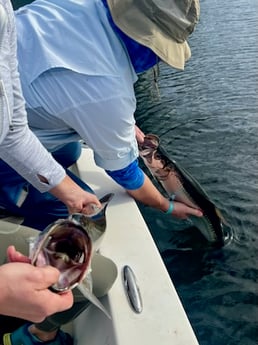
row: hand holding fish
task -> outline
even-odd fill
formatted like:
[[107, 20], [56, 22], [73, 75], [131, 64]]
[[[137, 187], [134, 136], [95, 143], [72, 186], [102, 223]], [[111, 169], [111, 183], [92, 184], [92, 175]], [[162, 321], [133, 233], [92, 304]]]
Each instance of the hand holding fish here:
[[173, 211], [170, 213], [174, 216], [180, 219], [186, 219], [190, 216], [202, 217], [203, 215], [202, 211], [198, 209], [194, 208], [192, 208], [183, 203], [174, 201], [173, 204]]
[[100, 208], [101, 204], [98, 199], [95, 195], [84, 190], [74, 183], [70, 177], [66, 176], [62, 182], [56, 187], [52, 188], [50, 192], [56, 197], [62, 201], [67, 207], [70, 214], [77, 213], [92, 214], [92, 204]]
[[138, 143], [138, 144], [142, 144], [144, 141], [145, 134], [144, 133], [139, 127], [135, 125], [135, 133], [136, 139]]
[[219, 210], [205, 192], [197, 181], [182, 167], [174, 160], [170, 158], [168, 154], [160, 144], [160, 140], [158, 136], [153, 134], [146, 134], [144, 138], [143, 142], [138, 143], [140, 156], [154, 179], [173, 202], [167, 203], [167, 208], [164, 210], [164, 204], [161, 208], [165, 213], [170, 213], [179, 218], [190, 218], [194, 225], [200, 230], [203, 235], [209, 242], [220, 246], [224, 245], [226, 239], [232, 238], [232, 232], [229, 226], [225, 235], [225, 228], [226, 224]]
[[0, 314], [13, 316], [34, 322], [41, 322], [48, 316], [54, 313], [65, 310], [71, 307], [73, 303], [73, 297], [71, 291], [60, 295], [52, 292], [47, 288], [58, 281], [59, 272], [56, 268], [48, 266], [42, 267], [36, 267], [30, 264], [29, 265], [30, 259], [22, 254], [16, 251], [14, 247], [10, 246], [7, 251], [9, 262], [1, 266], [0, 267], [1, 277], [0, 288], [1, 286], [0, 307]]

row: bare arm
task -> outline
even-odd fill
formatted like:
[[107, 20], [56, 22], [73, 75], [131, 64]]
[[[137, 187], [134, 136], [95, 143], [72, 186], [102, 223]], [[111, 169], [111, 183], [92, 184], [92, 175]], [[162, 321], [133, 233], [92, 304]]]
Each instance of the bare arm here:
[[50, 193], [57, 197], [59, 199], [64, 202], [68, 209], [69, 213], [83, 213], [88, 214], [92, 213], [91, 203], [101, 207], [101, 205], [97, 197], [93, 194], [85, 191], [81, 188], [67, 175], [60, 184], [50, 190]]
[[[144, 204], [162, 211], [165, 212], [169, 209], [169, 200], [164, 197], [156, 188], [152, 183], [149, 178], [145, 175], [144, 183], [142, 187], [136, 190], [127, 190], [128, 194], [138, 201], [142, 202]], [[179, 202], [174, 202], [174, 208], [172, 212], [172, 216], [183, 219], [188, 217], [189, 215], [202, 216], [202, 212], [199, 210], [191, 208], [186, 205]]]
[[[149, 178], [145, 174], [145, 181], [143, 185], [140, 189], [132, 191], [128, 191], [129, 194], [137, 200], [142, 202], [147, 205], [158, 209], [164, 212], [168, 211], [169, 205], [169, 201], [161, 195], [161, 194], [152, 183]], [[202, 216], [202, 212], [199, 210], [191, 208], [184, 204], [179, 202], [174, 201], [174, 208], [171, 214], [178, 218], [185, 219], [190, 215], [194, 215], [200, 217]], [[138, 126], [135, 126], [135, 132], [136, 138], [138, 143], [143, 143], [145, 135]]]

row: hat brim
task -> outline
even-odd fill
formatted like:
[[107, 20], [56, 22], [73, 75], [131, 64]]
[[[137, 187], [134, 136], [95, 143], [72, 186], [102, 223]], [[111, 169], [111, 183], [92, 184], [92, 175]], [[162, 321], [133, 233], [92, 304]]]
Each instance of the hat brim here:
[[127, 35], [139, 43], [149, 48], [156, 53], [159, 58], [171, 66], [177, 69], [183, 70], [185, 66], [185, 62], [191, 57], [191, 51], [187, 42], [179, 43], [168, 36], [149, 18], [142, 12], [132, 6], [125, 9], [122, 5], [118, 8], [115, 0], [107, 0], [112, 17], [112, 18], [116, 25]]

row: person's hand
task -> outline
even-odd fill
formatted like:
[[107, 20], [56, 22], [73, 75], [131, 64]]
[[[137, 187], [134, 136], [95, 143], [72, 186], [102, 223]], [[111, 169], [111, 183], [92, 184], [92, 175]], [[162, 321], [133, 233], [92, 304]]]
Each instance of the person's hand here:
[[12, 246], [7, 249], [7, 255], [10, 262], [0, 266], [0, 286], [1, 290], [0, 299], [0, 313], [6, 315], [24, 319], [33, 322], [41, 322], [48, 316], [53, 314], [70, 308], [73, 303], [73, 296], [71, 291], [61, 294], [52, 293], [48, 288], [58, 281], [59, 271], [55, 268], [50, 266], [40, 267], [35, 267], [29, 263], [30, 259], [16, 251], [14, 247]]
[[198, 209], [192, 208], [180, 202], [174, 201], [174, 206], [173, 210], [171, 214], [177, 218], [181, 219], [185, 219], [192, 215], [195, 216], [199, 217], [203, 216], [203, 215], [202, 211]]
[[76, 213], [92, 214], [93, 210], [92, 205], [96, 206], [100, 208], [101, 204], [97, 197], [93, 194], [85, 191], [79, 186], [67, 175], [62, 182], [58, 185], [50, 190], [50, 192], [64, 203], [67, 206], [69, 214]]
[[137, 142], [140, 144], [144, 142], [144, 139], [145, 135], [138, 126], [135, 125], [135, 134]]

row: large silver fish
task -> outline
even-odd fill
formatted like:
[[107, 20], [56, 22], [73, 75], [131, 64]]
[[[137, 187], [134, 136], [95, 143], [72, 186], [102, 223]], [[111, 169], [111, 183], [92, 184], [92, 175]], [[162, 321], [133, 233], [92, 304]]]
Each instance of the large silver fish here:
[[189, 217], [196, 228], [198, 228], [206, 239], [212, 244], [220, 246], [224, 245], [226, 236], [224, 229], [226, 227], [225, 222], [220, 212], [204, 191], [198, 182], [184, 169], [175, 161], [170, 159], [166, 151], [161, 147], [159, 137], [153, 134], [146, 134], [143, 144], [139, 144], [139, 153], [144, 163], [154, 177], [164, 189], [170, 199], [182, 202], [192, 208], [201, 209], [203, 213], [202, 217], [191, 216]]
[[36, 266], [50, 265], [57, 268], [60, 272], [59, 282], [51, 286], [51, 290], [60, 293], [67, 291], [76, 287], [81, 291], [86, 298], [99, 308], [109, 317], [111, 316], [92, 292], [91, 265], [91, 259], [94, 251], [97, 251], [106, 229], [106, 217], [105, 213], [107, 206], [114, 194], [110, 193], [100, 199], [101, 204], [101, 208], [93, 208], [93, 213], [90, 215], [78, 214], [80, 213], [73, 214], [66, 219], [61, 219], [49, 225], [45, 230], [40, 233], [38, 237], [30, 242], [30, 253], [31, 263]]

